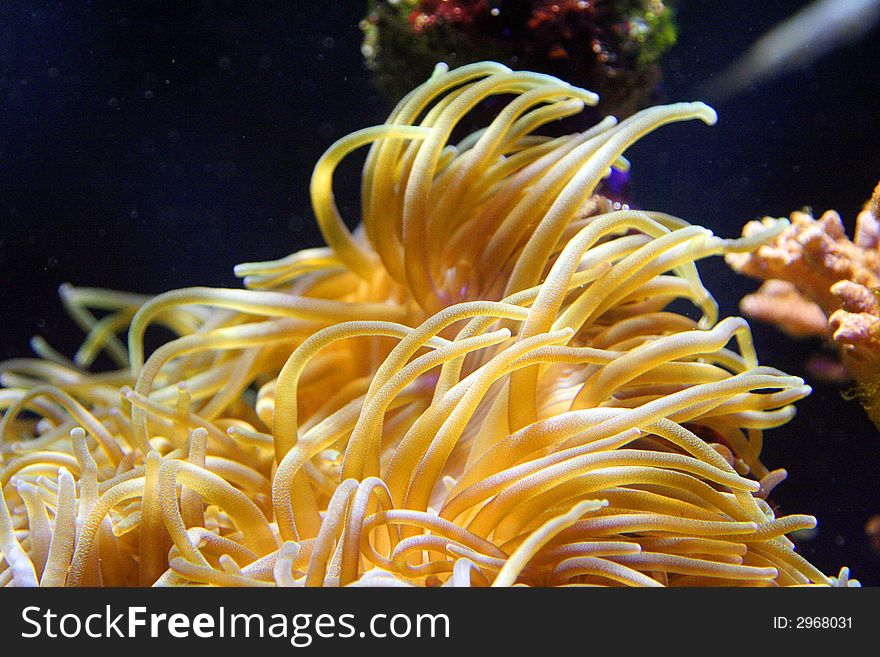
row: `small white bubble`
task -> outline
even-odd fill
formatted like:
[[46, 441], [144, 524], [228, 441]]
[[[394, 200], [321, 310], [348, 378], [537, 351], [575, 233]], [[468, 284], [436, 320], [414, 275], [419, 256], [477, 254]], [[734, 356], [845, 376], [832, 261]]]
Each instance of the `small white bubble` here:
[[491, 15], [496, 17], [500, 15], [500, 9], [496, 7], [493, 7], [490, 11]]

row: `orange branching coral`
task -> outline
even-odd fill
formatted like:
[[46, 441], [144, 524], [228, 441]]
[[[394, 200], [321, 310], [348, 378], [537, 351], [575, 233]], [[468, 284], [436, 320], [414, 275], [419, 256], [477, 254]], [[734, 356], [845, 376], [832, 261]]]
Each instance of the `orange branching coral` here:
[[[663, 213], [614, 208], [594, 192], [631, 143], [664, 123], [697, 118], [712, 124], [715, 112], [699, 102], [651, 108], [619, 123], [610, 117], [588, 131], [563, 137], [543, 137], [537, 129], [596, 102], [595, 95], [546, 76], [483, 63], [437, 73], [400, 102], [385, 125], [362, 130], [336, 142], [316, 165], [311, 188], [314, 210], [328, 246], [237, 268], [247, 289], [182, 288], [151, 299], [111, 291], [64, 287], [61, 298], [88, 336], [72, 361], [36, 340], [37, 358], [2, 363], [0, 441], [0, 583], [20, 585], [407, 585], [448, 586], [593, 584], [634, 586], [834, 584], [850, 580], [828, 578], [799, 555], [785, 534], [816, 524], [810, 515], [777, 516], [764, 498], [785, 471], [768, 471], [760, 461], [763, 430], [785, 423], [809, 388], [799, 378], [759, 365], [743, 318], [718, 319], [716, 303], [701, 282], [694, 261], [711, 255], [751, 250], [784, 227], [785, 221], [742, 239], [728, 240]], [[362, 174], [362, 225], [350, 233], [333, 202], [332, 173], [346, 153], [372, 143]], [[508, 101], [488, 127], [455, 143], [450, 138], [463, 116], [491, 95]], [[143, 336], [157, 323], [178, 335], [147, 355]], [[100, 351], [118, 360], [118, 371], [95, 373], [88, 368]], [[665, 310], [677, 298], [694, 303], [699, 320]]]
[[[745, 314], [775, 324], [792, 336], [822, 336], [833, 341], [849, 373], [858, 383], [858, 393], [874, 423], [880, 427], [880, 265], [880, 183], [871, 198], [857, 218], [854, 241], [849, 241], [838, 213], [829, 210], [817, 221], [807, 212], [796, 212], [791, 215], [791, 227], [753, 253], [728, 254], [725, 259], [735, 270], [766, 281], [758, 292], [742, 299], [741, 308]], [[744, 227], [743, 236], [762, 229], [768, 220], [751, 222]]]
[[828, 318], [818, 305], [804, 297], [793, 283], [775, 278], [767, 281], [762, 285], [758, 292], [744, 296], [740, 303], [740, 309], [748, 317], [777, 325], [785, 333], [796, 338], [819, 337], [824, 336], [828, 329]]

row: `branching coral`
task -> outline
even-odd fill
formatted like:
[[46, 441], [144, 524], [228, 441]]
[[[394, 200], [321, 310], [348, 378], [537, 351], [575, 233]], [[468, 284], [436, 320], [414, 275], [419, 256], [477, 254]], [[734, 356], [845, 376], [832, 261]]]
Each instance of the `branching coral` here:
[[[614, 207], [593, 192], [631, 143], [662, 124], [696, 118], [712, 124], [715, 112], [698, 102], [651, 108], [619, 123], [610, 117], [586, 132], [556, 138], [541, 136], [537, 129], [596, 102], [595, 95], [548, 77], [484, 62], [449, 71], [444, 68], [400, 102], [385, 125], [356, 132], [334, 144], [316, 166], [311, 187], [314, 210], [328, 246], [237, 268], [247, 290], [185, 288], [150, 299], [109, 291], [63, 287], [64, 302], [89, 335], [72, 362], [37, 340], [38, 358], [3, 363], [0, 521], [1, 583], [21, 585], [535, 585], [589, 584], [642, 586], [829, 584], [833, 582], [799, 555], [785, 534], [816, 524], [810, 515], [777, 516], [763, 498], [785, 471], [768, 472], [759, 459], [763, 430], [785, 423], [809, 388], [800, 379], [758, 364], [747, 322], [737, 317], [718, 321], [716, 304], [698, 277], [695, 260], [716, 254], [750, 251], [786, 226], [778, 221], [742, 239], [728, 240], [664, 214]], [[363, 223], [352, 234], [339, 214], [331, 193], [334, 168], [350, 151], [371, 143], [361, 182]], [[487, 128], [453, 143], [454, 128], [470, 110], [492, 95], [508, 102]], [[146, 356], [143, 339], [157, 323], [178, 335]], [[102, 350], [119, 361], [119, 371], [93, 373], [87, 368]], [[693, 303], [700, 319], [664, 310], [673, 300]], [[116, 336], [128, 327], [128, 347]]]
[[[880, 256], [880, 183], [871, 198], [857, 218], [854, 242], [848, 239], [839, 215], [830, 210], [817, 220], [807, 212], [796, 212], [791, 215], [791, 226], [769, 243], [750, 254], [728, 254], [725, 259], [735, 270], [766, 281], [758, 292], [743, 299], [742, 308], [744, 313], [775, 324], [794, 337], [814, 335], [829, 339], [835, 344], [846, 368], [858, 384], [858, 394], [873, 422], [880, 427]], [[766, 220], [751, 222], [744, 227], [743, 236], [763, 229]]]

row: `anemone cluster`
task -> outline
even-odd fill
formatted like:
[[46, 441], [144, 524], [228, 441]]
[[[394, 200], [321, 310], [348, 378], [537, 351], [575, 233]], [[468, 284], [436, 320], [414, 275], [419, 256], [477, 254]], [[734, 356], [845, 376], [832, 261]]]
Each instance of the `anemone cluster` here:
[[[540, 129], [596, 103], [596, 95], [550, 77], [485, 62], [436, 73], [401, 101], [385, 123], [336, 141], [315, 167], [310, 195], [327, 247], [302, 250], [282, 260], [237, 266], [246, 289], [184, 288], [153, 297], [65, 286], [62, 300], [88, 336], [73, 360], [35, 340], [38, 357], [2, 363], [0, 482], [0, 584], [25, 586], [276, 585], [291, 586], [406, 585], [444, 586], [569, 585], [658, 586], [831, 584], [829, 579], [798, 554], [786, 533], [816, 525], [810, 515], [777, 516], [764, 498], [785, 471], [768, 471], [759, 459], [763, 430], [785, 423], [808, 390], [801, 379], [758, 364], [747, 323], [741, 318], [718, 319], [718, 308], [693, 264], [706, 256], [748, 251], [785, 228], [786, 221], [770, 222], [745, 238], [729, 240], [665, 214], [616, 206], [594, 192], [633, 142], [663, 124], [691, 119], [714, 123], [715, 113], [700, 102], [654, 107], [619, 122], [610, 116], [589, 130], [561, 137], [542, 136]], [[369, 144], [361, 185], [362, 221], [351, 233], [333, 201], [333, 173], [341, 158]], [[492, 96], [507, 102], [488, 127], [466, 136], [455, 135], [462, 118]], [[147, 355], [144, 337], [158, 324], [177, 335]], [[99, 352], [117, 360], [117, 370], [93, 372], [90, 367]]]

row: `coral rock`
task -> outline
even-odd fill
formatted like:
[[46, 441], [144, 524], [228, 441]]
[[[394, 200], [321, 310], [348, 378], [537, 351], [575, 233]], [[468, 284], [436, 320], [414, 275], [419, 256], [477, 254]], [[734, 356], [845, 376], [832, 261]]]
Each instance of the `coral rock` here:
[[[744, 297], [740, 306], [745, 315], [772, 323], [793, 337], [823, 336], [834, 342], [845, 368], [858, 384], [857, 393], [875, 424], [880, 427], [880, 260], [880, 183], [871, 198], [857, 218], [854, 241], [848, 238], [839, 215], [833, 211], [826, 212], [817, 221], [808, 211], [792, 212], [790, 227], [754, 253], [728, 254], [725, 261], [736, 271], [766, 281], [757, 293]], [[771, 219], [746, 224], [742, 234], [749, 235], [763, 229]], [[822, 326], [821, 317], [827, 317], [827, 323]]]

